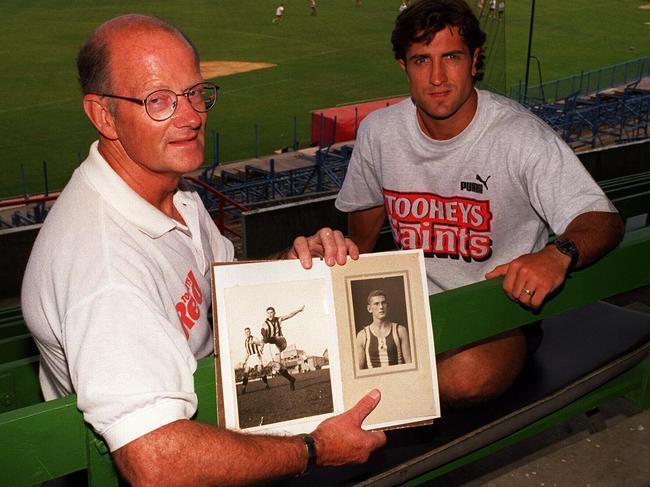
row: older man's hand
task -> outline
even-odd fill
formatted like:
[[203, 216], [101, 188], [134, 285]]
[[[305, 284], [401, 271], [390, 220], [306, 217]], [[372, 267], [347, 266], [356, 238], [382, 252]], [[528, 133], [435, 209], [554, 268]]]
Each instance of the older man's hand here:
[[317, 453], [317, 465], [322, 466], [337, 466], [352, 463], [364, 463], [373, 451], [386, 443], [386, 437], [383, 431], [366, 431], [361, 428], [363, 421], [378, 404], [381, 396], [379, 390], [374, 389], [360, 400], [354, 407], [339, 415], [322, 422], [312, 434], [314, 439]]
[[316, 232], [314, 235], [308, 237], [300, 236], [295, 239], [292, 246], [283, 257], [290, 259], [298, 258], [305, 269], [312, 268], [312, 257], [321, 257], [329, 267], [336, 264], [343, 265], [346, 263], [348, 254], [353, 260], [357, 260], [359, 256], [359, 250], [356, 244], [351, 240], [347, 238], [339, 231], [325, 227]]

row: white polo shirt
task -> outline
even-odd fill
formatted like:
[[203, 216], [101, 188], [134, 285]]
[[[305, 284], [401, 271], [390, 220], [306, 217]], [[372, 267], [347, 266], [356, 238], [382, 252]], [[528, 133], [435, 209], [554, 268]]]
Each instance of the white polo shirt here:
[[54, 206], [40, 232], [31, 254], [23, 281], [22, 304], [24, 316], [41, 353], [40, 382], [46, 400], [76, 393], [83, 416], [107, 442], [112, 451], [147, 433], [176, 420], [190, 418], [195, 413], [197, 405], [193, 379], [197, 359], [213, 353], [212, 331], [206, 315], [211, 304], [210, 263], [214, 261], [233, 261], [234, 253], [232, 243], [220, 234], [195, 191], [181, 187], [174, 196], [174, 204], [187, 226], [167, 216], [140, 197], [113, 171], [98, 151], [95, 141], [87, 158], [75, 172]]

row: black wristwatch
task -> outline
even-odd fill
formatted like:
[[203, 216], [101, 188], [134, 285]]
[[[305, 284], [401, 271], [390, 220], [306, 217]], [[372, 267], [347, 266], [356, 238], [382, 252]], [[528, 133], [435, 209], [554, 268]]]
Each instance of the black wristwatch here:
[[308, 434], [303, 434], [302, 437], [307, 449], [308, 457], [307, 463], [302, 473], [303, 474], [305, 473], [315, 466], [317, 462], [317, 453], [314, 440], [312, 436]]
[[577, 263], [579, 256], [579, 251], [574, 242], [562, 236], [558, 236], [552, 243], [560, 252], [570, 257], [571, 261], [569, 266], [569, 270], [574, 269]]

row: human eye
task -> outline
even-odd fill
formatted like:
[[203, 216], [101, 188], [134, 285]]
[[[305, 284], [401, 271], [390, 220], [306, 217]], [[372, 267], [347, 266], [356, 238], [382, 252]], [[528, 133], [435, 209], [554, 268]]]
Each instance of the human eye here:
[[190, 100], [196, 101], [200, 101], [202, 96], [202, 89], [199, 87], [194, 87], [186, 92]]
[[451, 61], [456, 61], [461, 59], [462, 57], [461, 53], [453, 52], [452, 52], [444, 55], [444, 58]]
[[145, 100], [148, 108], [154, 110], [159, 110], [167, 108], [173, 103], [175, 95], [172, 97], [173, 93], [167, 90], [160, 90], [150, 94]]
[[418, 56], [414, 56], [412, 59], [414, 65], [420, 65], [424, 64], [429, 61], [429, 56], [419, 55]]

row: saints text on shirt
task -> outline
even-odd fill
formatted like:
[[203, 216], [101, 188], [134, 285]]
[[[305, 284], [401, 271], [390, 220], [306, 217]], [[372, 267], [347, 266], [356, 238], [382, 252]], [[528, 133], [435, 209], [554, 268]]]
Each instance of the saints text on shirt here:
[[398, 192], [384, 189], [385, 208], [395, 241], [404, 249], [422, 248], [427, 257], [461, 257], [467, 261], [483, 261], [489, 258], [492, 252], [492, 242], [490, 237], [492, 213], [490, 211], [489, 200], [478, 200], [465, 197], [443, 197], [432, 193]]

